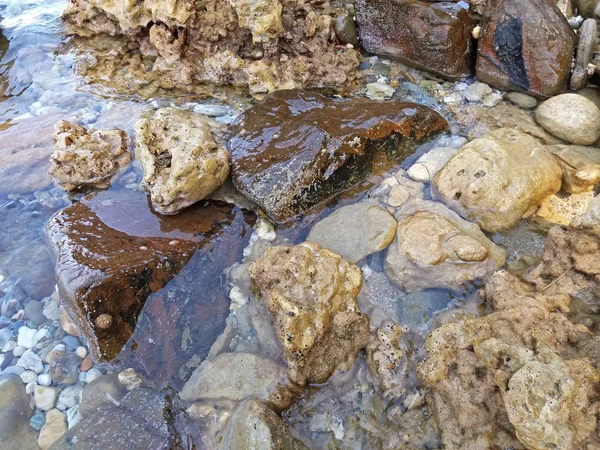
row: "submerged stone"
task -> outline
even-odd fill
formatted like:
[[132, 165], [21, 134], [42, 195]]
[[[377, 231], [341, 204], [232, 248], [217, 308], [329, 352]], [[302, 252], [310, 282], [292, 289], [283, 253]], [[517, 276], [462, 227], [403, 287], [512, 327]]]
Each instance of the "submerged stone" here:
[[303, 91], [281, 91], [268, 96], [263, 102], [247, 111], [237, 122], [229, 142], [229, 149], [232, 156], [232, 176], [234, 184], [243, 194], [263, 208], [270, 217], [282, 222], [357, 184], [370, 174], [375, 157], [386, 157], [390, 160], [400, 160], [414, 151], [416, 145], [447, 129], [447, 122], [435, 111], [416, 104], [396, 102], [377, 102], [362, 98], [345, 101], [335, 101], [317, 92]]
[[476, 76], [481, 81], [501, 89], [524, 92], [541, 97], [548, 97], [562, 93], [566, 89], [569, 78], [576, 37], [567, 20], [556, 6], [545, 0], [490, 0], [486, 9], [482, 25], [481, 37], [478, 41], [478, 54], [476, 66]]
[[366, 51], [379, 55], [397, 59], [406, 64], [417, 68], [435, 73], [445, 78], [456, 79], [470, 75], [473, 69], [472, 51], [474, 47], [471, 31], [474, 25], [466, 9], [460, 5], [447, 2], [433, 3], [411, 0], [357, 0], [356, 15], [363, 47]]
[[[100, 194], [85, 199], [57, 213], [47, 224], [47, 235], [54, 254], [59, 291], [65, 308], [82, 331], [89, 344], [92, 357], [97, 360], [114, 358], [133, 333], [140, 312], [148, 296], [165, 286], [188, 262], [196, 250], [224, 231], [234, 218], [232, 207], [221, 203], [204, 203], [187, 209], [177, 216], [162, 217], [152, 212], [145, 194], [127, 190]], [[112, 320], [105, 320], [109, 315]]]

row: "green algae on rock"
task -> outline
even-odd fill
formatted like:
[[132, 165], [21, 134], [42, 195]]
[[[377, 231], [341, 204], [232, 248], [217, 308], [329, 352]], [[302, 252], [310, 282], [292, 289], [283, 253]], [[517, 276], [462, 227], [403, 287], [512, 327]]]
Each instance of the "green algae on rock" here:
[[279, 222], [283, 222], [362, 181], [371, 173], [373, 161], [379, 158], [400, 161], [414, 151], [417, 144], [424, 142], [448, 128], [446, 121], [435, 111], [417, 104], [397, 102], [378, 102], [360, 98], [344, 101], [333, 100], [318, 92], [292, 90], [277, 92], [266, 97], [263, 102], [250, 109], [236, 121], [229, 144], [232, 161], [232, 178], [237, 189], [264, 209], [268, 215]]

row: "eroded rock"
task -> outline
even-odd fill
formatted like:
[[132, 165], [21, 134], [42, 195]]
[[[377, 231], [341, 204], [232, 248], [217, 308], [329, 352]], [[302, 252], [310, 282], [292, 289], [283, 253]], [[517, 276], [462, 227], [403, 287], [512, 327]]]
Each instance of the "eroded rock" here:
[[460, 5], [447, 2], [433, 3], [410, 0], [393, 1], [389, 0], [358, 0], [356, 6], [356, 16], [363, 48], [369, 52], [382, 56], [397, 59], [408, 65], [432, 72], [449, 79], [458, 79], [471, 74], [473, 64], [471, 51], [474, 47], [471, 32], [474, 25], [467, 11]]
[[448, 206], [463, 217], [479, 224], [485, 231], [496, 231], [513, 227], [521, 218], [541, 203], [544, 198], [559, 191], [561, 184], [561, 169], [555, 159], [536, 139], [519, 131], [508, 129], [499, 129], [472, 141], [461, 148], [436, 175], [432, 187], [434, 194]]
[[193, 113], [172, 108], [166, 108], [157, 111], [152, 119], [141, 119], [136, 125], [135, 150], [136, 158], [142, 166], [144, 187], [150, 192], [154, 209], [163, 214], [173, 214], [205, 198], [225, 182], [229, 173], [229, 155], [226, 149], [215, 142], [211, 129], [218, 125], [213, 120]]
[[600, 149], [594, 147], [578, 146], [555, 145], [546, 147], [557, 159], [563, 172], [562, 179], [562, 189], [570, 193], [574, 194], [588, 191], [593, 189], [596, 184], [600, 183]]
[[545, 0], [490, 0], [484, 10], [481, 35], [478, 41], [478, 54], [476, 66], [477, 79], [500, 89], [524, 92], [537, 96], [548, 97], [562, 93], [567, 87], [576, 37], [568, 22], [556, 6]]
[[302, 91], [281, 91], [269, 96], [260, 104], [250, 109], [238, 120], [229, 143], [232, 160], [232, 174], [234, 185], [247, 197], [259, 205], [275, 220], [284, 221], [306, 210], [363, 180], [371, 171], [375, 154], [392, 160], [401, 160], [413, 151], [416, 143], [421, 142], [446, 129], [446, 121], [434, 111], [416, 104], [393, 102], [377, 102], [362, 98], [345, 101], [334, 101], [319, 93]]
[[402, 327], [395, 323], [388, 321], [375, 331], [375, 335], [367, 347], [367, 364], [372, 373], [379, 379], [382, 389], [387, 393], [398, 397], [403, 393], [401, 392], [403, 381], [401, 374], [406, 365], [405, 356], [406, 351], [402, 346], [400, 342], [401, 336], [409, 330], [405, 327]]
[[52, 165], [50, 169], [50, 174], [58, 184], [67, 190], [74, 190], [82, 187], [105, 188], [109, 187], [112, 178], [126, 167], [131, 162], [131, 155], [128, 148], [129, 140], [124, 130], [98, 130], [90, 132], [85, 128], [67, 121], [62, 120], [56, 123], [54, 130], [54, 150], [50, 158]]
[[262, 257], [251, 264], [248, 270], [259, 289], [270, 313], [275, 320], [276, 333], [288, 366], [290, 380], [302, 386], [308, 383], [324, 383], [336, 369], [347, 370], [351, 367], [357, 354], [369, 341], [369, 318], [360, 312], [356, 299], [362, 285], [362, 276], [359, 268], [326, 249], [321, 249], [318, 244], [308, 242], [292, 247], [277, 246], [269, 248]]

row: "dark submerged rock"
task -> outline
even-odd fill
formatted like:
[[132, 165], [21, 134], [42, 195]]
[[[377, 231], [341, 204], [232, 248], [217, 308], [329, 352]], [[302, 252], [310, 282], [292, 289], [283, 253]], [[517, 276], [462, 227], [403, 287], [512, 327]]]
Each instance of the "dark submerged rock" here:
[[251, 200], [263, 208], [270, 217], [282, 222], [353, 186], [363, 180], [371, 173], [373, 162], [381, 157], [400, 161], [414, 151], [416, 145], [447, 129], [447, 122], [435, 111], [416, 104], [397, 102], [377, 102], [362, 98], [345, 101], [333, 100], [316, 91], [278, 91], [266, 97], [264, 101], [246, 112], [236, 123], [229, 144], [232, 161], [232, 176], [235, 187]]
[[476, 66], [476, 76], [481, 81], [501, 89], [524, 92], [540, 97], [548, 97], [562, 93], [567, 87], [576, 37], [567, 20], [551, 1], [545, 0], [490, 0], [483, 19], [481, 35], [478, 44], [478, 56]]
[[467, 10], [456, 4], [447, 2], [433, 3], [411, 0], [357, 0], [356, 9], [356, 16], [363, 48], [369, 52], [379, 55], [397, 59], [408, 65], [437, 74], [445, 78], [456, 79], [470, 75], [473, 70], [473, 57], [474, 41], [471, 35], [471, 31], [474, 25]]

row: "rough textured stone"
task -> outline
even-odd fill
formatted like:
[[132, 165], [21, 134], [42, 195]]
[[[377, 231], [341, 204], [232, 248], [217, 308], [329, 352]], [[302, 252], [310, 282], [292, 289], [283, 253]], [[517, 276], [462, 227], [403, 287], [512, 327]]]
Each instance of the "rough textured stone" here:
[[476, 66], [476, 73], [479, 80], [492, 86], [507, 90], [515, 90], [537, 96], [546, 97], [562, 93], [567, 87], [575, 41], [575, 35], [566, 19], [556, 7], [546, 0], [490, 0], [484, 12], [481, 35], [478, 41], [478, 54]]
[[81, 126], [62, 120], [55, 125], [54, 142], [54, 150], [51, 156], [51, 163], [50, 174], [65, 190], [75, 190], [81, 187], [106, 188], [110, 186], [111, 179], [131, 162], [131, 155], [128, 148], [129, 140], [126, 133], [121, 130], [99, 130], [91, 132]]
[[539, 205], [544, 198], [559, 191], [561, 184], [561, 169], [553, 156], [535, 139], [519, 131], [508, 129], [499, 129], [469, 143], [460, 149], [436, 175], [432, 187], [435, 196], [463, 217], [478, 223], [485, 231], [496, 231], [512, 227], [533, 208]]
[[78, 381], [78, 370], [82, 360], [79, 356], [74, 353], [67, 353], [62, 356], [50, 364], [50, 375], [54, 381], [60, 384], [72, 384]]
[[[176, 216], [159, 217], [150, 211], [145, 194], [127, 190], [119, 193], [111, 193], [109, 203], [103, 193], [73, 205], [57, 213], [47, 225], [47, 234], [55, 255], [59, 291], [65, 307], [88, 341], [93, 359], [113, 359], [133, 333], [137, 318], [148, 296], [162, 288], [186, 265], [196, 250], [211, 243], [211, 239], [226, 233], [220, 225], [231, 224], [234, 214], [231, 207], [220, 203], [206, 203], [189, 208]], [[109, 314], [113, 319], [110, 327], [102, 328], [95, 322], [103, 314]]]
[[569, 226], [575, 222], [586, 213], [594, 197], [594, 192], [588, 191], [577, 194], [569, 194], [562, 191], [548, 197], [542, 202], [539, 208], [535, 213], [535, 217], [540, 217], [549, 222]]
[[[205, 0], [199, 5], [192, 0], [150, 1], [135, 4], [127, 0], [119, 0], [108, 3], [102, 0], [77, 0], [69, 3], [63, 17], [73, 26], [71, 31], [85, 36], [102, 33], [127, 35], [126, 46], [131, 47], [135, 55], [156, 59], [150, 69], [131, 58], [131, 49], [127, 52], [133, 69], [140, 71], [146, 80], [159, 82], [164, 86], [191, 87], [196, 82], [224, 85], [249, 86], [252, 92], [267, 92], [279, 89], [344, 85], [353, 79], [359, 64], [359, 54], [356, 50], [336, 47], [333, 23], [337, 8], [333, 8], [328, 1], [318, 3], [286, 0], [257, 0], [250, 2], [238, 0]], [[106, 72], [106, 67], [99, 67], [100, 71]]]
[[576, 55], [575, 64], [570, 81], [570, 86], [572, 90], [577, 90], [586, 87], [588, 79], [591, 76], [588, 65], [592, 62], [593, 55], [598, 43], [598, 29], [596, 20], [592, 19], [586, 19], [583, 23], [579, 30], [578, 34], [579, 40]]
[[315, 92], [297, 91], [282, 91], [269, 96], [260, 104], [248, 110], [236, 123], [229, 144], [232, 160], [232, 174], [234, 185], [247, 197], [259, 205], [274, 219], [283, 221], [306, 210], [363, 180], [371, 171], [376, 154], [391, 160], [401, 160], [414, 150], [415, 143], [424, 141], [447, 127], [446, 121], [434, 111], [414, 104], [394, 102], [381, 103], [361, 98], [348, 101], [335, 101]]
[[171, 394], [160, 393], [146, 388], [139, 388], [132, 391], [116, 404], [111, 403], [91, 416], [86, 418], [70, 429], [52, 445], [51, 450], [121, 450], [125, 448], [137, 449], [180, 450], [192, 448], [201, 448], [201, 441], [197, 427], [192, 419], [183, 412], [183, 408]]
[[270, 313], [275, 319], [276, 334], [288, 365], [290, 380], [302, 386], [308, 383], [324, 383], [336, 369], [347, 370], [351, 367], [357, 354], [369, 341], [369, 318], [360, 312], [356, 299], [362, 285], [362, 276], [359, 268], [316, 244], [307, 242], [293, 247], [278, 246], [269, 248], [262, 257], [251, 264], [248, 270], [259, 289]]
[[306, 446], [291, 435], [280, 418], [263, 403], [255, 399], [250, 399], [239, 405], [230, 418], [228, 426], [224, 433], [222, 449], [235, 450], [309, 450]]
[[571, 143], [581, 145], [590, 145], [595, 143], [600, 137], [600, 109], [590, 100], [580, 95], [574, 94], [562, 94], [548, 100], [543, 103], [537, 108], [535, 117], [537, 122], [550, 133], [559, 138]]
[[35, 386], [33, 390], [33, 395], [35, 402], [36, 408], [44, 411], [48, 411], [55, 407], [60, 390], [57, 388], [41, 386]]
[[394, 239], [397, 223], [394, 217], [387, 211], [377, 205], [370, 203], [359, 203], [352, 205], [344, 206], [313, 226], [306, 240], [317, 244], [339, 255], [349, 262], [356, 263], [371, 254], [385, 249]]
[[399, 60], [408, 65], [437, 74], [446, 78], [457, 79], [472, 73], [472, 51], [474, 47], [471, 32], [474, 25], [466, 9], [456, 4], [446, 3], [430, 3], [412, 0], [393, 1], [389, 0], [358, 0], [356, 4], [356, 16], [363, 48], [369, 52]]
[[379, 380], [384, 391], [393, 395], [401, 395], [404, 382], [400, 372], [404, 369], [405, 350], [401, 345], [400, 341], [401, 335], [409, 331], [407, 327], [402, 327], [395, 323], [388, 321], [375, 331], [375, 335], [367, 347], [367, 363], [370, 370]]
[[140, 119], [135, 128], [135, 154], [142, 167], [144, 187], [150, 192], [154, 209], [163, 214], [175, 214], [184, 208], [205, 198], [225, 181], [229, 173], [229, 155], [226, 149], [215, 142], [211, 130], [218, 124], [208, 117], [172, 108], [165, 108], [157, 111], [152, 119]]
[[37, 450], [36, 433], [30, 428], [29, 423], [32, 411], [29, 405], [30, 401], [30, 396], [26, 394], [25, 387], [19, 377], [11, 375], [0, 375], [0, 440], [2, 448], [8, 450]]
[[46, 413], [46, 421], [43, 427], [41, 428], [38, 440], [38, 444], [42, 450], [48, 450], [56, 440], [58, 440], [67, 430], [67, 420], [66, 415], [57, 409], [52, 409]]
[[555, 145], [546, 147], [557, 159], [562, 169], [562, 189], [570, 193], [574, 194], [592, 190], [596, 184], [600, 183], [600, 149], [593, 147], [577, 146]]

